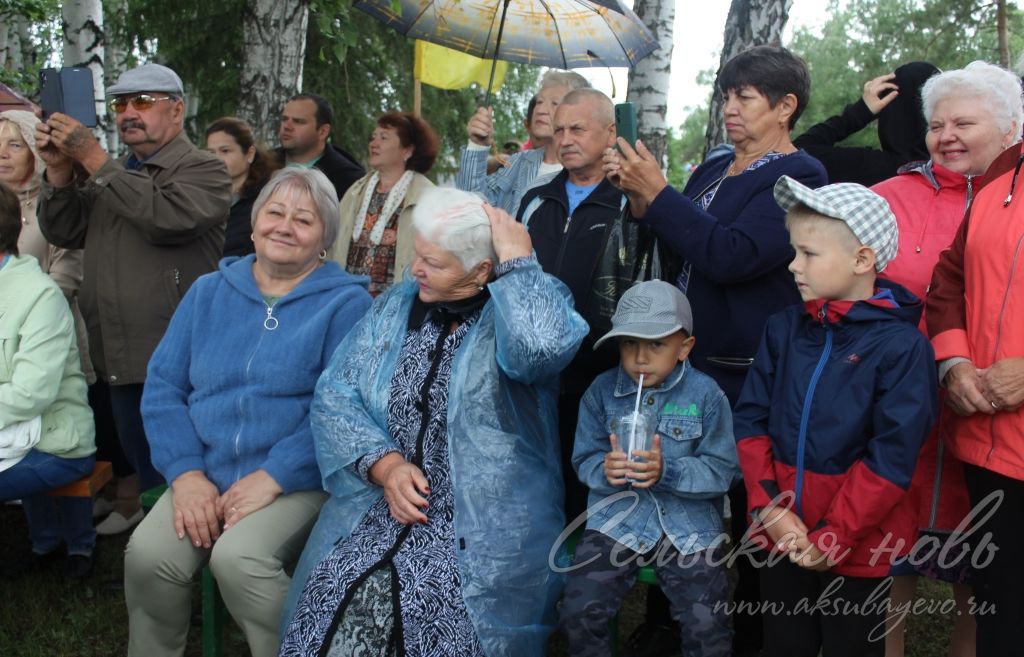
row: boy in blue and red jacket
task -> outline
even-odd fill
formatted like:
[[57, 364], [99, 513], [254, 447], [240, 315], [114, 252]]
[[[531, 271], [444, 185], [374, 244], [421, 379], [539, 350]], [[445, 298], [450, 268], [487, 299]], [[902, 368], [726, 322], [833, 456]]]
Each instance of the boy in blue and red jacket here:
[[916, 535], [915, 511], [901, 502], [911, 481], [918, 451], [935, 419], [937, 383], [932, 348], [916, 328], [923, 303], [897, 284], [875, 277], [896, 254], [899, 232], [887, 201], [862, 186], [845, 182], [812, 190], [784, 175], [775, 186], [775, 199], [787, 212], [787, 225], [796, 255], [790, 266], [804, 302], [772, 316], [735, 410], [735, 433], [754, 526], [752, 539], [767, 551], [760, 572], [763, 603], [778, 605], [764, 615], [764, 657], [837, 656], [884, 656], [884, 622], [889, 583], [886, 578], [895, 560], [909, 552]]

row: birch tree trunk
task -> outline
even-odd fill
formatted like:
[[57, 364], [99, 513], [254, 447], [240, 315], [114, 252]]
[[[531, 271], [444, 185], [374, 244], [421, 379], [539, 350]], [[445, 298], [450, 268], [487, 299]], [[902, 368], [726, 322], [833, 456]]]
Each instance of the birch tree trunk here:
[[[105, 41], [104, 74], [106, 86], [112, 86], [127, 68], [127, 59], [130, 46], [125, 23], [127, 16], [127, 0], [104, 0], [104, 25], [106, 37]], [[109, 152], [115, 156], [121, 156], [122, 146], [115, 120], [107, 120], [106, 129], [107, 147]]]
[[8, 44], [8, 60], [5, 65], [10, 69], [18, 70], [33, 64], [35, 59], [30, 36], [30, 25], [28, 19], [22, 16], [16, 16], [11, 20]]
[[663, 171], [667, 169], [667, 130], [666, 117], [673, 45], [673, 32], [675, 16], [675, 0], [636, 0], [634, 7], [635, 12], [652, 32], [660, 47], [647, 57], [638, 62], [630, 72], [626, 99], [633, 103], [637, 109], [638, 135], [661, 165]]
[[718, 87], [718, 78], [724, 65], [733, 57], [747, 48], [757, 45], [781, 45], [781, 35], [787, 21], [792, 0], [732, 0], [724, 31], [724, 42], [709, 110], [709, 120], [705, 138], [705, 154], [714, 146], [726, 141], [722, 115], [723, 109], [722, 97]]
[[301, 90], [309, 10], [308, 0], [248, 0], [243, 19], [243, 55], [238, 106], [238, 115], [248, 121], [253, 128], [257, 139], [269, 144], [275, 143], [277, 118], [285, 100]]
[[6, 67], [8, 56], [8, 49], [9, 39], [11, 32], [11, 25], [9, 21], [10, 16], [6, 14], [0, 14], [0, 68]]
[[104, 80], [104, 50], [103, 13], [102, 0], [67, 0], [62, 5], [62, 31], [64, 36], [63, 59], [64, 66], [87, 68], [92, 72], [95, 106], [98, 123], [94, 133], [106, 149], [106, 126], [107, 122]]

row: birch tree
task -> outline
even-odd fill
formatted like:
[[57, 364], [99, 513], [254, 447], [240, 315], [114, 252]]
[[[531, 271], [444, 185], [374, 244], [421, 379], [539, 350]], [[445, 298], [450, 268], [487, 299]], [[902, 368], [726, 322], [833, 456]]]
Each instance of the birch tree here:
[[[125, 27], [125, 22], [128, 9], [126, 0], [104, 0], [104, 30], [106, 37], [104, 47], [104, 76], [107, 86], [113, 85], [120, 76], [128, 67], [128, 47], [129, 41]], [[120, 137], [115, 121], [107, 120], [106, 125], [107, 150], [115, 155], [120, 155], [121, 148]]]
[[724, 123], [722, 119], [723, 104], [721, 95], [718, 91], [718, 78], [725, 63], [737, 54], [750, 47], [758, 45], [781, 45], [782, 32], [787, 21], [792, 0], [732, 0], [724, 31], [724, 42], [709, 110], [709, 119], [705, 139], [705, 153], [712, 147], [725, 141]]
[[74, 67], [87, 68], [92, 72], [94, 95], [94, 101], [98, 123], [95, 133], [101, 144], [106, 148], [106, 105], [104, 101], [104, 50], [103, 11], [102, 0], [67, 0], [62, 5], [62, 30], [64, 38], [63, 53], [63, 63], [65, 67]]
[[663, 171], [667, 166], [667, 130], [666, 117], [673, 45], [673, 32], [675, 16], [675, 0], [637, 0], [634, 5], [634, 11], [652, 32], [660, 47], [636, 64], [630, 73], [626, 99], [634, 104], [637, 110], [638, 134], [640, 138], [661, 164]]
[[243, 42], [238, 109], [238, 115], [252, 124], [258, 139], [268, 143], [276, 142], [277, 117], [286, 99], [301, 91], [309, 12], [309, 0], [248, 0], [243, 15]]

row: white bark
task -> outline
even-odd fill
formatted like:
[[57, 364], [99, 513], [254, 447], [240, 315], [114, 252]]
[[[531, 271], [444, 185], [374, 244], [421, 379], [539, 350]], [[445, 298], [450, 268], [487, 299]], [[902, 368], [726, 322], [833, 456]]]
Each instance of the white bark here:
[[309, 10], [308, 0], [248, 0], [243, 19], [243, 31], [244, 39], [238, 108], [238, 115], [252, 124], [258, 140], [275, 144], [277, 118], [285, 100], [301, 90]]
[[6, 14], [0, 16], [0, 32], [0, 68], [5, 67], [8, 57], [8, 45], [11, 32], [11, 26], [9, 21], [10, 15]]
[[8, 45], [8, 58], [7, 67], [14, 70], [20, 70], [33, 62], [33, 51], [30, 36], [28, 20], [22, 16], [14, 16], [11, 21]]
[[724, 43], [709, 110], [709, 120], [705, 143], [705, 153], [712, 147], [725, 141], [725, 132], [722, 117], [723, 103], [717, 80], [725, 63], [744, 50], [755, 45], [781, 45], [781, 35], [787, 21], [792, 0], [732, 0], [724, 31]]
[[[104, 78], [108, 87], [114, 84], [122, 73], [127, 69], [128, 39], [124, 29], [127, 11], [127, 0], [104, 0], [105, 30], [106, 35], [104, 57]], [[106, 135], [108, 151], [117, 156], [121, 155], [122, 146], [115, 122], [112, 117], [106, 122]]]
[[94, 132], [105, 148], [107, 118], [104, 91], [104, 50], [103, 13], [102, 0], [67, 0], [62, 5], [62, 29], [64, 36], [63, 61], [65, 67], [80, 67], [90, 69], [93, 79], [94, 99], [98, 124]]
[[639, 136], [661, 164], [664, 171], [667, 167], [667, 129], [666, 118], [673, 46], [673, 32], [675, 16], [675, 0], [635, 0], [634, 11], [652, 32], [660, 46], [650, 55], [639, 62], [630, 72], [627, 95], [627, 99], [636, 106]]

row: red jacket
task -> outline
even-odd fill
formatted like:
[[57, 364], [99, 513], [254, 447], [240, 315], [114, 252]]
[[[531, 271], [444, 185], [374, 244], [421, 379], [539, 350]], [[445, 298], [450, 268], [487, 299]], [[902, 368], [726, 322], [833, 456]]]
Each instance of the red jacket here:
[[[961, 224], [971, 195], [972, 181], [964, 176], [929, 161], [915, 163], [902, 168], [897, 176], [875, 185], [871, 189], [888, 201], [896, 217], [899, 230], [898, 254], [881, 275], [902, 285], [921, 299], [925, 298], [939, 256], [952, 242]], [[947, 445], [940, 443], [938, 425], [930, 434], [919, 455], [908, 500], [918, 508], [919, 527], [931, 530], [953, 530], [967, 514], [970, 506], [961, 464], [950, 452]], [[926, 319], [923, 314], [919, 328], [926, 334]]]
[[[938, 360], [959, 357], [969, 358], [977, 368], [985, 368], [1002, 359], [1024, 357], [1024, 182], [1019, 174], [1024, 160], [1019, 142], [1003, 152], [992, 164], [980, 184], [976, 185], [974, 200], [950, 248], [942, 253], [935, 270], [927, 302], [928, 331]], [[953, 438], [954, 452], [961, 460], [1019, 480], [1024, 480], [1024, 407], [1015, 411], [999, 411], [993, 415], [977, 414], [963, 419], [945, 408], [942, 422]]]

